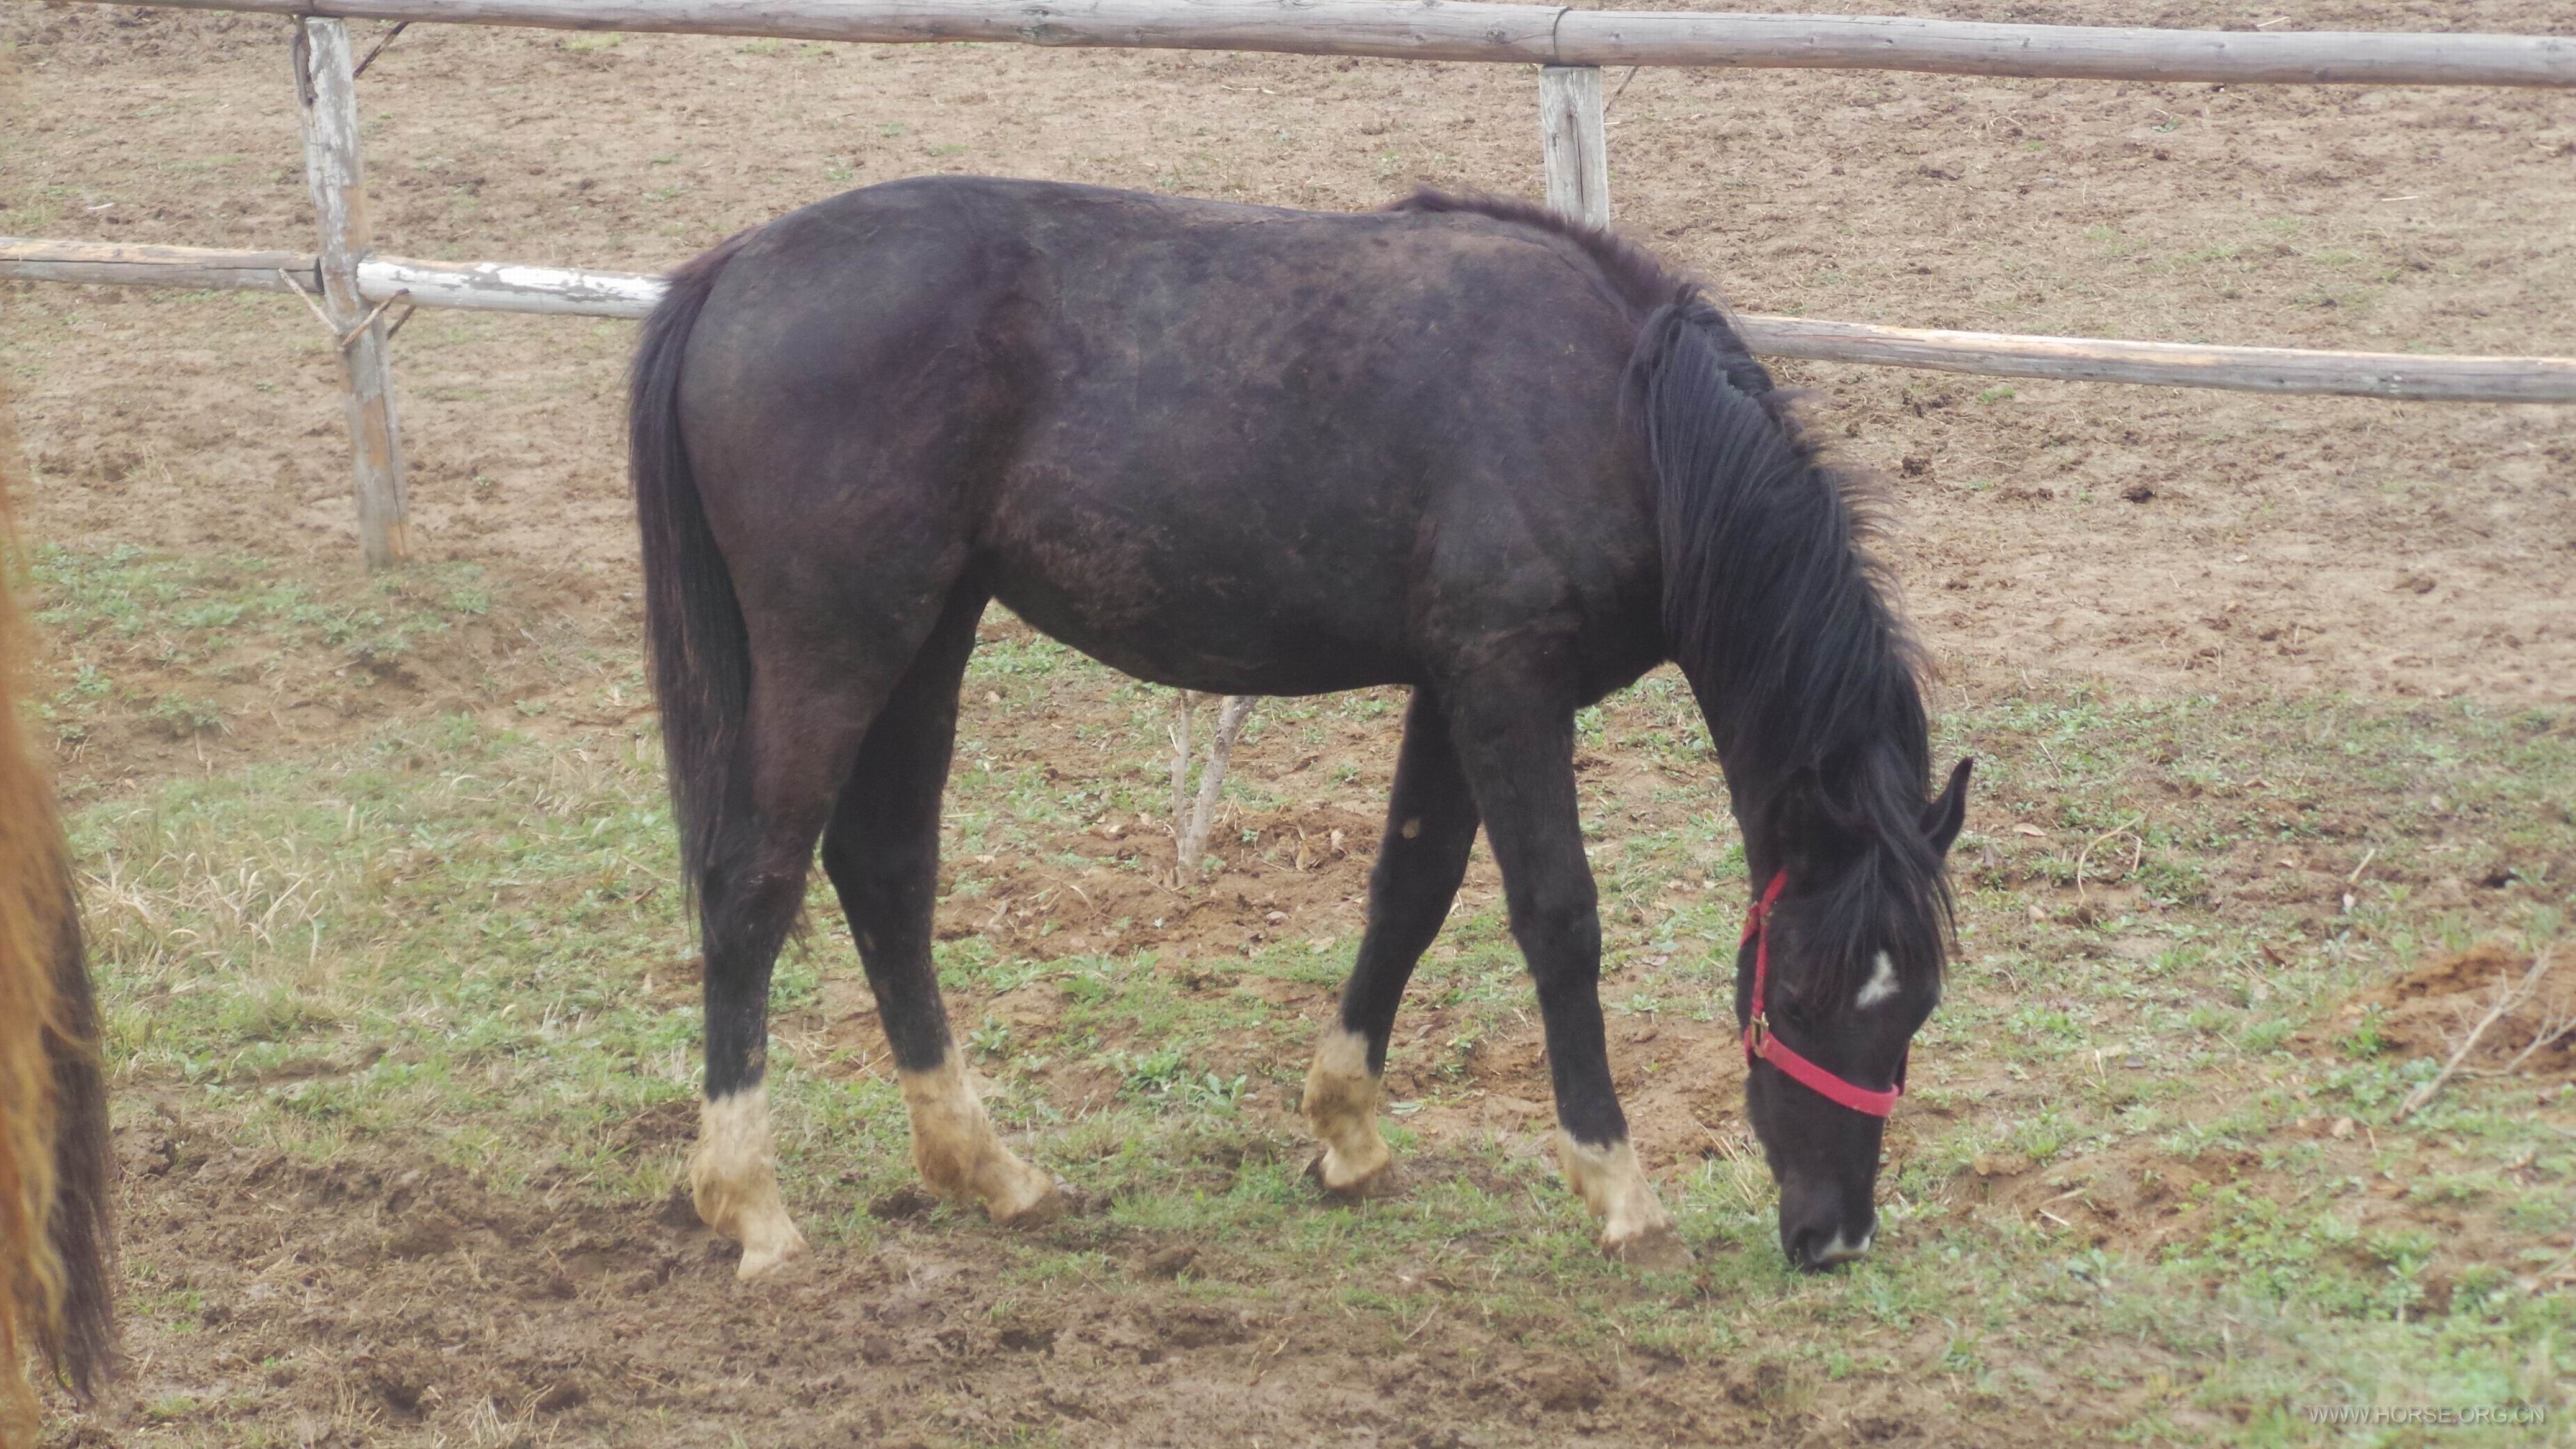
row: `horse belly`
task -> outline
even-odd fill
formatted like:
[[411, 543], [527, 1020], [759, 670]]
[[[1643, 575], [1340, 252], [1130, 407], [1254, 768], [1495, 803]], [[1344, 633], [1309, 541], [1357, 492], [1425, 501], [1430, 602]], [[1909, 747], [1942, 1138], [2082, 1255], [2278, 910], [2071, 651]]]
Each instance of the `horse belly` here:
[[[1312, 551], [1229, 527], [1191, 527], [1192, 516], [1141, 519], [1125, 508], [1105, 509], [1068, 486], [1046, 503], [1018, 510], [978, 558], [977, 571], [993, 595], [1038, 630], [1124, 673], [1150, 682], [1221, 694], [1301, 695], [1386, 684], [1420, 683], [1422, 670], [1404, 638], [1405, 568], [1381, 549], [1342, 546]], [[1357, 537], [1359, 529], [1326, 530]]]

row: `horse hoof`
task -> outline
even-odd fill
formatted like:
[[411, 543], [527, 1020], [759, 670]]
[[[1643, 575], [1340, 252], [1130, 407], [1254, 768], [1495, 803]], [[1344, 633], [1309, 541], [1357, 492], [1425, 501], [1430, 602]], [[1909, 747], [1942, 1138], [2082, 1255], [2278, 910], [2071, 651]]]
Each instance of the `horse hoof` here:
[[746, 1244], [736, 1272], [737, 1281], [747, 1283], [778, 1278], [788, 1263], [804, 1256], [807, 1246], [799, 1231], [791, 1225], [782, 1224], [785, 1230], [783, 1237], [775, 1238], [756, 1247]]
[[1033, 1228], [1053, 1222], [1066, 1215], [1070, 1205], [1066, 1186], [1053, 1178], [1041, 1176], [1038, 1190], [1014, 1202], [995, 1200], [987, 1204], [988, 1215], [996, 1225], [1014, 1228]]
[[1686, 1268], [1692, 1263], [1692, 1255], [1669, 1224], [1658, 1224], [1623, 1241], [1615, 1242], [1605, 1239], [1602, 1246], [1606, 1256], [1629, 1267], [1643, 1271], [1672, 1271]]
[[1392, 1196], [1401, 1190], [1399, 1175], [1392, 1169], [1391, 1159], [1383, 1158], [1369, 1171], [1353, 1174], [1331, 1149], [1327, 1148], [1317, 1154], [1306, 1167], [1306, 1175], [1316, 1183], [1326, 1197], [1339, 1202], [1359, 1202]]

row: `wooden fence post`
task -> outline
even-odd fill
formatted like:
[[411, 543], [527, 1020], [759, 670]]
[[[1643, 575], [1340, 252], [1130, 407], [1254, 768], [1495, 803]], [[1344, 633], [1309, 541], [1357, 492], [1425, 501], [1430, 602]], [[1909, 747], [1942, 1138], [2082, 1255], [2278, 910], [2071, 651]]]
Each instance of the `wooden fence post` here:
[[361, 294], [358, 265], [372, 251], [372, 231], [364, 196], [352, 51], [345, 21], [307, 16], [298, 21], [293, 51], [308, 182], [320, 229], [319, 269], [325, 313], [338, 338], [362, 548], [370, 569], [409, 558], [403, 455], [392, 394], [384, 320], [370, 311]]
[[1552, 209], [1593, 226], [1606, 227], [1612, 222], [1607, 170], [1605, 112], [1601, 73], [1597, 67], [1549, 65], [1540, 70], [1540, 127], [1547, 202]]

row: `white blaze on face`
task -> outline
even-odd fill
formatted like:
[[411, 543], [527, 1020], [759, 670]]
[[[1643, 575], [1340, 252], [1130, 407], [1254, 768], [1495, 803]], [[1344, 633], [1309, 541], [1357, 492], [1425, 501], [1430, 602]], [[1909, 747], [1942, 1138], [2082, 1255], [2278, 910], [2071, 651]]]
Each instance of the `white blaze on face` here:
[[1866, 1254], [1874, 1241], [1874, 1230], [1863, 1235], [1857, 1244], [1847, 1243], [1838, 1230], [1835, 1237], [1814, 1259], [1818, 1266], [1829, 1265], [1854, 1260]]
[[1873, 974], [1858, 993], [1855, 1004], [1859, 1009], [1866, 1009], [1898, 995], [1899, 985], [1890, 955], [1882, 950], [1875, 957]]

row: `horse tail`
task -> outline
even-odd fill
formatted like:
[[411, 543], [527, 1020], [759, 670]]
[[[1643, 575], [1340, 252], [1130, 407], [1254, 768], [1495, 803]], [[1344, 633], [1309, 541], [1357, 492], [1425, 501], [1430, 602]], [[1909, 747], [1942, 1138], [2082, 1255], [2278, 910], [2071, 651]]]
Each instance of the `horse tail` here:
[[684, 353], [697, 318], [724, 266], [752, 233], [746, 230], [672, 273], [668, 290], [644, 325], [630, 381], [630, 469], [640, 528], [650, 658], [681, 845], [683, 885], [697, 900], [721, 839], [750, 825], [748, 763], [743, 754], [750, 685], [749, 640], [727, 563], [709, 527], [681, 433], [678, 405]]
[[[112, 1161], [97, 1009], [86, 967], [68, 854], [52, 792], [21, 731], [13, 694], [27, 644], [24, 622], [5, 587], [0, 587], [0, 1431], [32, 1424], [36, 1404], [21, 1367], [30, 1348], [43, 1355], [57, 1376], [85, 1400], [117, 1371], [118, 1359], [112, 1297], [114, 1244], [109, 1191]], [[9, 556], [6, 489], [0, 487], [0, 559]], [[14, 455], [14, 439], [0, 437], [0, 460]]]

